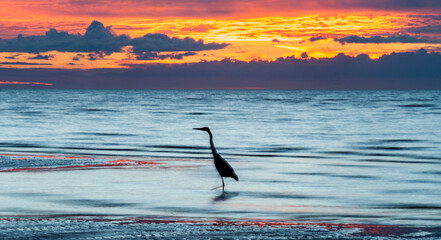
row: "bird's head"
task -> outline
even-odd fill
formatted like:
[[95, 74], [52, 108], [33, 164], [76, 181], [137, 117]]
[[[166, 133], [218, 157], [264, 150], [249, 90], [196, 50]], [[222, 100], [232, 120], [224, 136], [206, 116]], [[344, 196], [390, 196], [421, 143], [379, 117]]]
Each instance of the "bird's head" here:
[[210, 129], [207, 127], [204, 127], [200, 128], [193, 128], [194, 130], [207, 131], [205, 132], [211, 133]]

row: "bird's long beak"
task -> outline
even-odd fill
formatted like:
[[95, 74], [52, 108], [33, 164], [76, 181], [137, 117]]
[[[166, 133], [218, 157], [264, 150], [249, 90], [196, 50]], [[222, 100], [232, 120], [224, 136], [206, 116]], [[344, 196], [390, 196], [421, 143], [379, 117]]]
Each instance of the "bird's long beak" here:
[[204, 130], [201, 128], [192, 128], [195, 130]]

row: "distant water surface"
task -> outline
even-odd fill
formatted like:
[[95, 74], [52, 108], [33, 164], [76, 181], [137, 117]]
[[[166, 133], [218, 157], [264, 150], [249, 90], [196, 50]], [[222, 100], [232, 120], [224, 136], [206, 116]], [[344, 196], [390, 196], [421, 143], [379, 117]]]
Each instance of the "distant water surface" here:
[[[412, 225], [441, 225], [441, 91], [134, 91], [82, 90], [0, 90], [0, 216], [36, 215], [137, 215], [268, 218]], [[218, 151], [235, 169], [241, 181], [227, 180], [227, 194], [221, 195], [221, 181], [212, 163], [207, 133], [192, 130], [192, 127], [211, 127]]]

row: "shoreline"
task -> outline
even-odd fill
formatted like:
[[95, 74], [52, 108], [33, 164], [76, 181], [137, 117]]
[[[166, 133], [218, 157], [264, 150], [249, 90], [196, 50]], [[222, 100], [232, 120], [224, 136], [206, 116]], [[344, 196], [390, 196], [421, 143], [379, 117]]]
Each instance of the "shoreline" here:
[[176, 239], [185, 238], [196, 239], [221, 238], [244, 239], [252, 238], [269, 239], [292, 238], [325, 239], [412, 239], [441, 239], [441, 227], [384, 225], [350, 223], [344, 224], [313, 221], [307, 221], [280, 219], [218, 218], [152, 216], [148, 217], [102, 216], [58, 216], [18, 216], [0, 217], [0, 239], [33, 239], [37, 238], [52, 239], [66, 238], [71, 239], [83, 239], [110, 238], [114, 239], [141, 238], [153, 238]]

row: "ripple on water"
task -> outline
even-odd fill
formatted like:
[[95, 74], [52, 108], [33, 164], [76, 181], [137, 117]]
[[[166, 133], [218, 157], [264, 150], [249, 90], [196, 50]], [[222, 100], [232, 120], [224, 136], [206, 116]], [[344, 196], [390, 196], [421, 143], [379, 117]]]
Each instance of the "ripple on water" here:
[[428, 108], [438, 106], [434, 104], [403, 104], [401, 105], [397, 105], [398, 107], [409, 108]]

